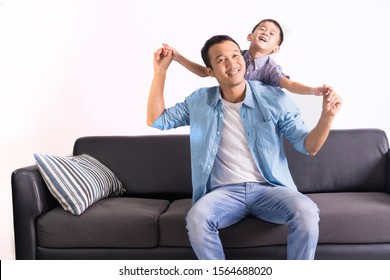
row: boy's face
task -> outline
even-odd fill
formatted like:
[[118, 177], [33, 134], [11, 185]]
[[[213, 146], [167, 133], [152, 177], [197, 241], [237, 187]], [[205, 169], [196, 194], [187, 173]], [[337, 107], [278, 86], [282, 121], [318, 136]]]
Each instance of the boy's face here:
[[255, 30], [253, 33], [249, 34], [247, 38], [251, 43], [251, 47], [255, 47], [256, 50], [260, 50], [269, 54], [276, 53], [280, 50], [280, 31], [278, 27], [274, 23], [266, 21], [261, 23]]
[[238, 46], [234, 42], [230, 41], [224, 41], [220, 43], [211, 46], [208, 52], [209, 53], [211, 68], [207, 68], [207, 71], [210, 76], [215, 77], [221, 86], [226, 85], [233, 86], [238, 85], [244, 82], [245, 66], [245, 62]]

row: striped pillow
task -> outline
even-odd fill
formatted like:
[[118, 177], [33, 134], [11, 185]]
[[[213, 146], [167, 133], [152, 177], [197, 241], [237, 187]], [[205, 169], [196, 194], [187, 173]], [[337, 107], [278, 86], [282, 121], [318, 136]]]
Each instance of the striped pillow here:
[[111, 196], [120, 196], [124, 191], [122, 184], [110, 170], [96, 159], [86, 154], [75, 156], [64, 157], [41, 154], [34, 154], [40, 172], [50, 191], [58, 201], [64, 210], [69, 212], [75, 215], [79, 215], [95, 202], [101, 199]]

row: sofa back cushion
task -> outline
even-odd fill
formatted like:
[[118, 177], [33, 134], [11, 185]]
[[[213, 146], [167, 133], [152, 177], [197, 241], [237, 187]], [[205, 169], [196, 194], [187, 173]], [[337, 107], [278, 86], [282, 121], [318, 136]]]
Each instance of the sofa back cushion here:
[[73, 154], [77, 155], [85, 153], [90, 155], [97, 159], [110, 169], [118, 178], [122, 183], [126, 191], [125, 196], [149, 197], [160, 198], [189, 198], [192, 194], [189, 139], [189, 135], [164, 135], [162, 136], [101, 136], [85, 137], [77, 139], [74, 146]]
[[304, 193], [333, 192], [364, 191], [386, 191], [387, 155], [389, 148], [388, 140], [384, 131], [375, 129], [352, 129], [348, 130], [332, 130], [327, 140], [321, 150], [313, 157], [303, 155], [294, 150], [290, 144], [286, 142], [285, 147], [291, 173], [296, 184], [299, 190]]
[[[158, 136], [108, 136], [86, 137], [78, 139], [74, 146], [74, 155], [85, 153], [93, 156], [113, 171], [124, 186], [127, 196], [144, 196], [158, 198], [190, 198], [192, 194], [189, 139], [189, 135], [160, 135]], [[388, 141], [384, 131], [375, 129], [354, 129], [350, 130], [332, 130], [325, 144], [316, 156], [312, 157], [304, 155], [294, 150], [287, 141], [285, 147], [291, 173], [299, 190], [304, 193], [362, 191], [386, 191], [387, 154], [389, 149]]]

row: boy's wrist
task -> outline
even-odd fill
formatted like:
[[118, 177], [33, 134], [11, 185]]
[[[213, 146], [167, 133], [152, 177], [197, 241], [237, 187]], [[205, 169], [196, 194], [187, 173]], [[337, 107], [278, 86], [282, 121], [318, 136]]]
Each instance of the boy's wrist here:
[[179, 63], [182, 61], [183, 56], [179, 53], [176, 53], [178, 54], [174, 56], [174, 60]]

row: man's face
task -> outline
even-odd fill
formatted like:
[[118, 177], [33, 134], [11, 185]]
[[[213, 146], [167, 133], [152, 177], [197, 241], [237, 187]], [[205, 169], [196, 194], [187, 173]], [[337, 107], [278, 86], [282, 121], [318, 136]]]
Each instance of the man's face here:
[[213, 77], [215, 77], [221, 86], [227, 84], [225, 85], [233, 86], [244, 82], [245, 66], [245, 62], [238, 46], [234, 42], [228, 41], [223, 41], [223, 42], [213, 45], [209, 50], [210, 63], [213, 68], [207, 68], [208, 74]]

